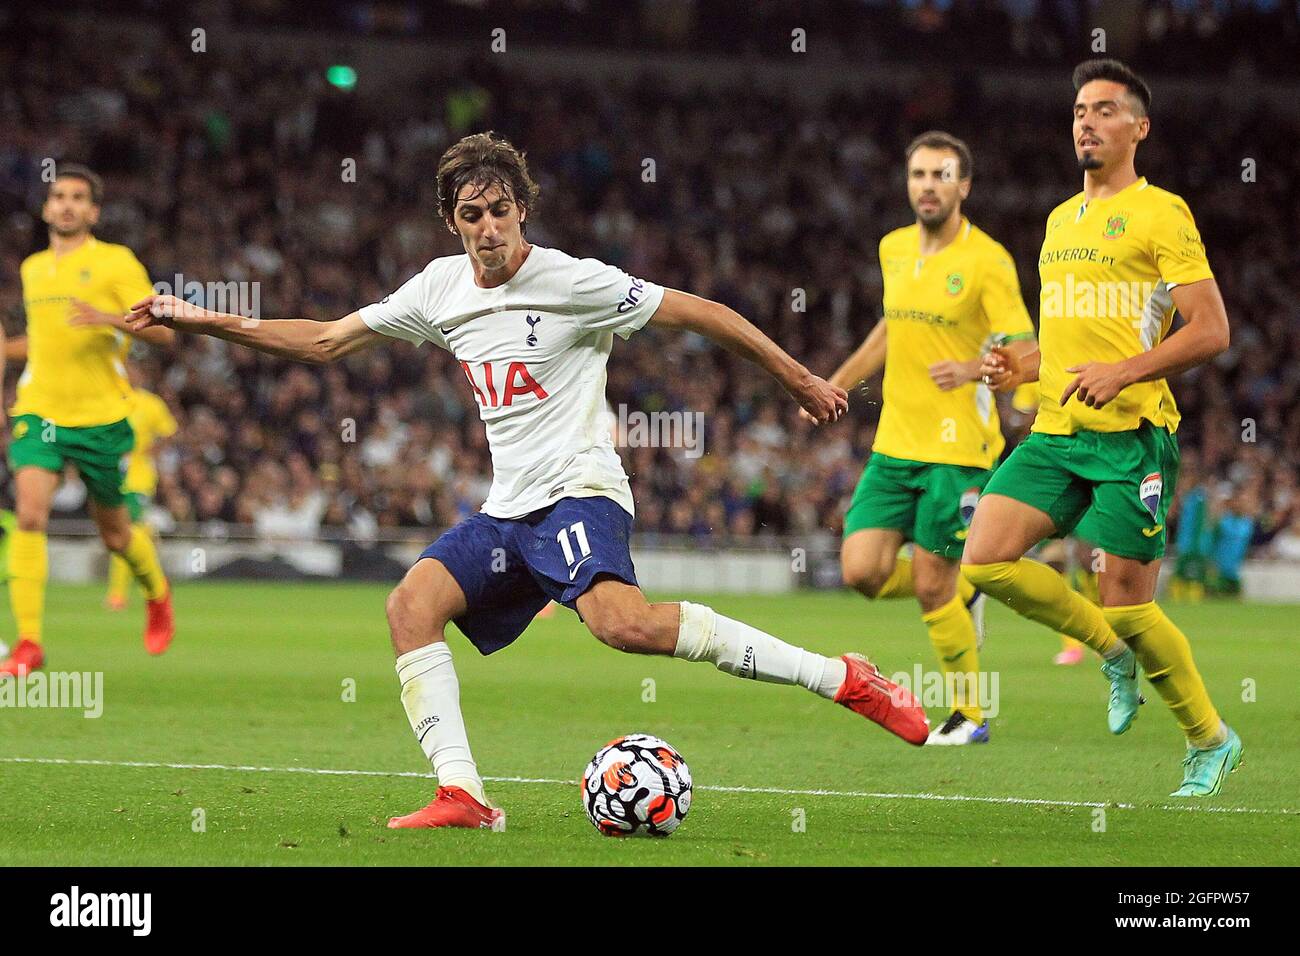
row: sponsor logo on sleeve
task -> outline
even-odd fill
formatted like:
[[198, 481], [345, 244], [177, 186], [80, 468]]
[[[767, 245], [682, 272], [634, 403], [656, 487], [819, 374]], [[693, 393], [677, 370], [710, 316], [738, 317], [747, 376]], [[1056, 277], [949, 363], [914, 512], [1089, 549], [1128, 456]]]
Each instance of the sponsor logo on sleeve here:
[[644, 290], [644, 281], [633, 277], [631, 285], [625, 297], [617, 307], [617, 313], [622, 314], [634, 308], [639, 304], [640, 298]]

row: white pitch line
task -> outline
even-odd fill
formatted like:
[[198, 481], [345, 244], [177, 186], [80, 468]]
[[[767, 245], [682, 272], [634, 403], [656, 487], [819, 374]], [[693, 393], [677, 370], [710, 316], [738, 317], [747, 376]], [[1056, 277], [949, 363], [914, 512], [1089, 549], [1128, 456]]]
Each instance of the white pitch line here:
[[[912, 800], [942, 802], [967, 802], [1006, 805], [1062, 807], [1069, 808], [1144, 809], [1183, 812], [1296, 815], [1300, 810], [1194, 805], [1146, 805], [1092, 801], [1055, 800], [1042, 798], [1001, 797], [949, 794], [767, 788], [736, 786], [702, 785], [694, 788], [701, 791], [792, 796], [814, 796], [890, 800]], [[115, 761], [91, 759], [10, 757], [0, 757], [0, 763], [189, 770], [212, 770], [259, 773], [293, 773], [330, 776], [356, 776], [434, 779], [433, 773], [409, 771], [386, 771], [370, 770], [132, 761]], [[484, 776], [484, 782], [576, 786], [578, 781], [549, 778]]]

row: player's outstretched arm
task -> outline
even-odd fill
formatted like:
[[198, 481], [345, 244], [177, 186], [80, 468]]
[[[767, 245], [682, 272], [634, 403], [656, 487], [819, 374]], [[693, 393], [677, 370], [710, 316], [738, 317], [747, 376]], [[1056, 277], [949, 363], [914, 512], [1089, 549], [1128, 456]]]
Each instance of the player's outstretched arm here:
[[259, 320], [205, 310], [171, 295], [150, 295], [134, 305], [128, 319], [132, 331], [162, 326], [189, 333], [209, 335], [273, 355], [313, 364], [326, 364], [377, 343], [383, 336], [366, 326], [358, 312], [330, 321], [295, 319]]
[[666, 289], [663, 299], [650, 321], [660, 326], [693, 331], [758, 365], [774, 377], [799, 404], [819, 423], [835, 421], [848, 409], [845, 389], [833, 386], [809, 371], [741, 315], [719, 303], [676, 290]]
[[887, 340], [887, 322], [881, 318], [857, 349], [848, 357], [828, 380], [830, 384], [847, 390], [852, 390], [881, 370], [885, 363]]
[[1156, 381], [1200, 365], [1227, 349], [1230, 342], [1230, 331], [1224, 303], [1215, 280], [1211, 278], [1173, 288], [1171, 292], [1174, 305], [1185, 321], [1184, 326], [1146, 352], [1117, 363], [1088, 363], [1068, 368], [1067, 372], [1078, 373], [1060, 398], [1063, 405], [1076, 393], [1079, 400], [1090, 407], [1102, 407], [1129, 385], [1140, 382]]

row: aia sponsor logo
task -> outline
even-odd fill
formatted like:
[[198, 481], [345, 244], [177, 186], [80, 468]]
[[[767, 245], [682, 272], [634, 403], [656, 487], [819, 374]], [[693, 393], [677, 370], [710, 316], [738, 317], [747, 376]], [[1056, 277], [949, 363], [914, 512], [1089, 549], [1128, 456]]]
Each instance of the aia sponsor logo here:
[[480, 406], [491, 408], [512, 406], [516, 397], [531, 393], [539, 402], [549, 397], [548, 393], [532, 376], [524, 362], [510, 362], [502, 375], [499, 363], [495, 370], [492, 363], [481, 363], [477, 368], [477, 374], [468, 362], [461, 360], [460, 365], [471, 385]]

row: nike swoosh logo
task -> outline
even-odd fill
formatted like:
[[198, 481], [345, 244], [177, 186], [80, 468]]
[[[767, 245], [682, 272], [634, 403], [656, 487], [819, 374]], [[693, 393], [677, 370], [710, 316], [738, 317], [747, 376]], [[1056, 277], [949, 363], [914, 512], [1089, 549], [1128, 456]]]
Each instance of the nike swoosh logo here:
[[963, 650], [951, 657], [945, 656], [942, 658], [944, 662], [949, 663], [953, 663], [963, 657], [967, 650]]
[[1159, 524], [1150, 529], [1146, 528], [1141, 529], [1144, 536], [1149, 537], [1147, 538], [1153, 537], [1158, 534], [1163, 530], [1163, 525]]
[[589, 555], [581, 559], [570, 571], [570, 581], [573, 581], [578, 570], [582, 565], [584, 563], [592, 557]]

